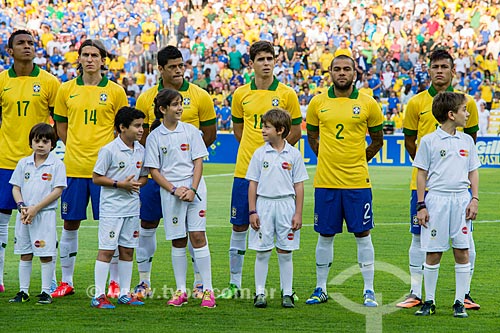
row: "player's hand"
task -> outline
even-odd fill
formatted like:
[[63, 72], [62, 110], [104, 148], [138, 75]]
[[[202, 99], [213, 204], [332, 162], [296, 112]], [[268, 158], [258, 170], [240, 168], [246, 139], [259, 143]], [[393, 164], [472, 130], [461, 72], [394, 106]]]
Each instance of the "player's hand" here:
[[466, 209], [466, 219], [475, 220], [477, 216], [478, 208], [478, 201], [476, 200], [471, 200]]
[[120, 182], [120, 187], [129, 192], [134, 192], [138, 193], [140, 190], [140, 183], [134, 180], [134, 175], [130, 175], [124, 180]]
[[251, 214], [249, 218], [251, 227], [256, 231], [258, 231], [260, 228], [260, 220], [258, 214]]
[[417, 212], [417, 218], [418, 224], [424, 227], [424, 228], [428, 228], [427, 222], [429, 221], [429, 215], [426, 207]]
[[182, 194], [178, 196], [182, 201], [191, 202], [193, 202], [195, 196], [195, 192], [189, 188], [188, 188], [184, 186], [182, 188], [181, 186], [182, 192]]
[[302, 225], [302, 218], [301, 214], [294, 214], [294, 215], [292, 218], [292, 229], [294, 232], [300, 229], [301, 229]]

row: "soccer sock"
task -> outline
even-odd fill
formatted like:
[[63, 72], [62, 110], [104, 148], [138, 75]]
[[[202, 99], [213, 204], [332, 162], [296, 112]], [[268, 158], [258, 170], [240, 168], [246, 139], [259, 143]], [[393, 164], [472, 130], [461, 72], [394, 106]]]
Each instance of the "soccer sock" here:
[[41, 283], [42, 281], [41, 291], [50, 294], [50, 287], [53, 274], [53, 268], [54, 270], [53, 262], [51, 261], [46, 263], [41, 262]]
[[201, 281], [203, 284], [203, 290], [213, 290], [212, 282], [211, 261], [211, 257], [208, 245], [198, 248], [193, 249], [194, 253], [195, 262], [198, 262], [199, 272], [201, 276]]
[[239, 288], [241, 288], [242, 273], [245, 251], [246, 253], [246, 239], [247, 231], [239, 232], [233, 230], [231, 235], [229, 255], [230, 259], [230, 274], [231, 272], [230, 283], [235, 285]]
[[369, 290], [374, 291], [374, 249], [373, 244], [371, 239], [371, 235], [367, 235], [369, 236], [359, 238], [355, 237], [357, 244], [357, 249], [358, 261], [362, 275], [364, 280], [364, 291]]
[[181, 290], [182, 292], [186, 292], [186, 281], [187, 267], [186, 252], [186, 248], [177, 248], [172, 246], [172, 250], [171, 253], [173, 269], [177, 287], [177, 290]]
[[20, 260], [19, 267], [19, 275], [20, 291], [23, 291], [28, 294], [29, 293], [29, 289], [32, 270], [32, 261], [26, 261]]
[[119, 252], [118, 248], [116, 248], [114, 253], [110, 262], [109, 273], [109, 283], [111, 283], [111, 281], [114, 281], [121, 284], [119, 278], [119, 269], [118, 265], [119, 261]]
[[254, 270], [255, 274], [255, 281], [256, 295], [265, 294], [265, 288], [268, 272], [268, 265], [270, 257], [271, 257], [272, 251], [258, 251], [256, 254], [255, 266]]
[[118, 273], [118, 277], [120, 285], [120, 297], [124, 295], [128, 295], [130, 291], [131, 279], [132, 277], [133, 261], [129, 261], [119, 260], [118, 265], [117, 263]]
[[96, 260], [95, 265], [95, 296], [96, 298], [104, 294], [105, 296], [105, 287], [108, 275], [109, 269], [110, 264], [102, 261]]
[[334, 248], [333, 250], [334, 242], [334, 237], [326, 237], [319, 235], [317, 244], [316, 249], [316, 268], [317, 282], [316, 286], [322, 288], [323, 292], [327, 293], [327, 289], [326, 287], [329, 271], [333, 261], [334, 253]]
[[424, 270], [423, 277], [424, 275], [425, 296], [426, 294], [425, 300], [428, 301], [430, 300], [434, 302], [435, 300], [435, 294], [438, 277], [440, 265], [439, 263], [435, 265], [430, 265], [426, 263], [424, 263]]
[[5, 250], [7, 245], [8, 237], [8, 226], [10, 219], [11, 215], [0, 213], [0, 285], [3, 284], [4, 267], [5, 257]]
[[474, 271], [476, 255], [475, 244], [472, 236], [472, 232], [470, 232], [469, 245], [469, 254], [470, 270], [470, 274], [469, 278], [467, 282], [466, 294], [470, 293], [470, 288], [472, 278]]
[[466, 292], [467, 294], [468, 281], [470, 281], [470, 277], [471, 265], [470, 263], [464, 264], [460, 264], [456, 263], [455, 266], [456, 288], [455, 300], [459, 300], [463, 305], [465, 296]]
[[51, 284], [53, 280], [57, 285], [56, 267], [57, 265], [57, 255], [56, 255], [52, 257], [52, 263], [53, 267], [52, 271]]
[[195, 258], [195, 253], [191, 242], [189, 238], [188, 239], [188, 250], [191, 257], [191, 259], [194, 275], [193, 287], [194, 287], [198, 284], [201, 284], [202, 282], [202, 277], [196, 261]]
[[283, 290], [283, 295], [292, 295], [293, 291], [292, 292], [293, 278], [293, 269], [292, 252], [288, 253], [278, 253], [278, 258], [280, 271], [280, 275], [281, 287]]
[[75, 265], [77, 250], [78, 252], [78, 230], [67, 230], [63, 228], [61, 236], [60, 245], [60, 259], [62, 274], [62, 282], [65, 282], [72, 286], [73, 284], [73, 277]]
[[141, 282], [144, 281], [151, 282], [150, 276], [152, 264], [153, 256], [156, 250], [157, 245], [156, 240], [156, 228], [152, 229], [145, 229], [141, 227], [139, 235], [139, 246], [136, 252], [136, 259], [140, 278]]
[[423, 266], [425, 259], [426, 254], [421, 248], [421, 242], [420, 235], [416, 234], [412, 234], [412, 241], [409, 250], [409, 266], [411, 281], [411, 292], [419, 298], [422, 298], [422, 286], [423, 270]]

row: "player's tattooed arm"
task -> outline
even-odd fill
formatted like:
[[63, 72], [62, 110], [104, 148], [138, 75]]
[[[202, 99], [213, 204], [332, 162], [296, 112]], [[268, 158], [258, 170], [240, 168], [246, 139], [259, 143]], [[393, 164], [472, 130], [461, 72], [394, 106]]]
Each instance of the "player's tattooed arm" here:
[[369, 132], [370, 137], [371, 139], [371, 143], [366, 149], [366, 158], [367, 162], [371, 160], [383, 146], [383, 132], [384, 131], [380, 130], [376, 132]]
[[417, 135], [408, 135], [406, 134], [404, 135], [405, 139], [405, 148], [412, 160], [415, 158], [416, 152], [416, 143]]
[[319, 131], [313, 131], [308, 129], [307, 132], [307, 134], [308, 142], [312, 150], [316, 156], [318, 156], [319, 148]]

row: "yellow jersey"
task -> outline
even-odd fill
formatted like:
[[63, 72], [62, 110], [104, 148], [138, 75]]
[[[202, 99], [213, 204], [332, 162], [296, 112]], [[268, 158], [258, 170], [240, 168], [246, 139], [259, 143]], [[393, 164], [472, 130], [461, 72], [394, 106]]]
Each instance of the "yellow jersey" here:
[[300, 125], [302, 121], [301, 113], [297, 95], [293, 89], [281, 83], [275, 77], [273, 82], [267, 90], [262, 90], [258, 89], [253, 78], [251, 82], [240, 87], [234, 92], [232, 103], [232, 117], [233, 123], [243, 123], [243, 131], [241, 140], [238, 151], [234, 177], [245, 178], [249, 163], [255, 150], [264, 144], [262, 133], [262, 116], [268, 111], [273, 108], [280, 108], [290, 113], [292, 120], [292, 125]]
[[[432, 105], [433, 99], [437, 94], [436, 90], [432, 85], [429, 89], [421, 92], [410, 99], [406, 107], [403, 125], [403, 133], [406, 135], [417, 136], [417, 150], [421, 139], [424, 136], [435, 131], [440, 124], [434, 117], [432, 113]], [[466, 108], [470, 115], [467, 121], [466, 126], [463, 130], [465, 133], [472, 134], [479, 130], [478, 123], [478, 112], [477, 107], [472, 97], [467, 94], [467, 103]], [[416, 182], [417, 168], [413, 168], [412, 174], [412, 178], [410, 186], [411, 190], [416, 190]], [[450, 86], [446, 90], [461, 93], [461, 92], [455, 90]]]
[[38, 123], [49, 123], [50, 119], [50, 114], [54, 107], [57, 91], [60, 84], [56, 77], [41, 69], [35, 63], [33, 69], [29, 76], [17, 76], [13, 67], [0, 73], [0, 109], [2, 117], [2, 123], [0, 129], [0, 168], [5, 169], [14, 170], [17, 164], [20, 159], [29, 155], [32, 153], [29, 143], [29, 133], [34, 125]]
[[97, 159], [99, 149], [114, 139], [114, 118], [119, 109], [129, 105], [124, 88], [104, 77], [97, 86], [85, 85], [81, 76], [62, 84], [57, 94], [54, 113], [54, 120], [68, 123], [65, 156], [64, 160], [68, 177], [85, 178], [91, 178], [94, 166]]
[[366, 131], [377, 132], [382, 130], [384, 120], [380, 106], [373, 98], [354, 89], [349, 97], [337, 97], [332, 86], [327, 93], [318, 95], [313, 98], [308, 106], [306, 119], [308, 131], [319, 131], [320, 138], [319, 143], [319, 151], [316, 175], [314, 179], [314, 187], [319, 188], [352, 189], [371, 188], [366, 157]]

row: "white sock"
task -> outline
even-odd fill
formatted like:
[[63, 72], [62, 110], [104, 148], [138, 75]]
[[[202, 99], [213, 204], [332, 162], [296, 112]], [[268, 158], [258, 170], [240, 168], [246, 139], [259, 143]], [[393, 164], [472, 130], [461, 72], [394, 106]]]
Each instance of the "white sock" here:
[[141, 282], [144, 281], [151, 282], [150, 275], [152, 264], [153, 257], [157, 247], [156, 236], [156, 228], [152, 229], [145, 229], [141, 227], [139, 235], [139, 246], [136, 252], [136, 259], [140, 278]]
[[435, 299], [435, 294], [437, 283], [440, 265], [440, 264], [433, 265], [429, 265], [426, 263], [424, 263], [424, 280], [425, 292], [426, 296], [425, 299], [427, 301], [432, 300], [434, 303]]
[[238, 288], [241, 288], [242, 274], [243, 265], [245, 252], [246, 252], [246, 239], [247, 231], [237, 232], [233, 230], [231, 236], [229, 253], [230, 261], [230, 275], [231, 273], [230, 282], [231, 284], [235, 284]]
[[412, 234], [412, 241], [409, 250], [409, 268], [411, 280], [411, 289], [410, 293], [415, 295], [421, 299], [422, 297], [422, 288], [423, 270], [423, 266], [425, 259], [426, 253], [421, 248], [421, 244], [420, 235], [416, 234]]
[[319, 235], [317, 244], [316, 249], [316, 268], [317, 282], [316, 287], [322, 287], [323, 292], [327, 293], [327, 289], [326, 287], [329, 271], [333, 261], [334, 255], [334, 237], [326, 237]]
[[76, 255], [78, 250], [78, 230], [65, 230], [64, 227], [61, 235], [60, 246], [60, 259], [62, 274], [62, 282], [65, 282], [72, 286], [73, 284], [73, 277], [76, 259]]
[[456, 289], [455, 300], [459, 300], [463, 305], [464, 301], [465, 295], [467, 293], [468, 281], [470, 281], [470, 263], [465, 264], [455, 264]]
[[358, 261], [360, 268], [364, 281], [364, 291], [369, 290], [374, 291], [374, 249], [373, 244], [371, 239], [371, 235], [367, 235], [369, 236], [358, 238], [360, 237], [355, 237], [357, 245], [357, 249]]
[[52, 272], [51, 283], [53, 280], [56, 284], [57, 282], [56, 270], [57, 264], [57, 255], [56, 255], [52, 257], [53, 273]]
[[110, 264], [106, 262], [96, 260], [95, 265], [95, 296], [96, 298], [104, 294], [105, 294], [105, 289], [106, 281], [108, 276], [109, 268]]
[[186, 283], [187, 265], [186, 252], [186, 248], [177, 248], [172, 246], [171, 256], [172, 258], [172, 264], [175, 278], [177, 287], [177, 290], [181, 290], [182, 292], [186, 292]]
[[283, 296], [288, 295], [292, 296], [293, 290], [292, 292], [293, 278], [293, 267], [292, 252], [288, 253], [278, 253], [278, 258], [280, 271], [280, 275], [281, 287], [283, 291]]
[[114, 282], [120, 283], [119, 280], [119, 270], [118, 266], [119, 258], [119, 252], [118, 248], [116, 248], [114, 253], [110, 262], [109, 273], [109, 283], [111, 283], [111, 281], [116, 281]]
[[470, 293], [471, 286], [470, 288], [472, 278], [474, 271], [476, 256], [475, 244], [472, 236], [472, 232], [470, 232], [469, 245], [469, 254], [470, 270], [470, 274], [469, 278], [467, 282], [466, 295]]
[[203, 287], [204, 290], [213, 290], [212, 282], [211, 263], [211, 257], [209, 249], [208, 244], [200, 248], [193, 249], [194, 253], [195, 262], [197, 262], [200, 270], [200, 274], [202, 279]]
[[265, 294], [265, 288], [268, 272], [268, 265], [270, 257], [271, 257], [272, 251], [257, 251], [256, 256], [254, 272], [255, 277], [255, 281], [256, 295]]
[[32, 268], [32, 261], [26, 261], [20, 260], [19, 267], [19, 275], [20, 291], [23, 291], [28, 294], [29, 292], [30, 283]]
[[7, 245], [8, 237], [8, 227], [11, 215], [0, 213], [0, 284], [3, 284], [4, 269], [5, 255], [5, 250]]
[[128, 295], [130, 291], [131, 279], [132, 277], [133, 261], [129, 261], [119, 260], [117, 267], [119, 272], [118, 273], [118, 278], [120, 285], [120, 297], [124, 295]]
[[193, 248], [192, 244], [189, 238], [188, 239], [188, 249], [191, 259], [193, 270], [194, 275], [193, 286], [194, 287], [198, 284], [202, 284], [202, 278], [200, 272], [200, 271], [196, 262]]
[[50, 288], [51, 282], [53, 275], [53, 271], [54, 267], [52, 261], [45, 263], [41, 263], [41, 272], [42, 292], [47, 292], [45, 293], [50, 294]]

